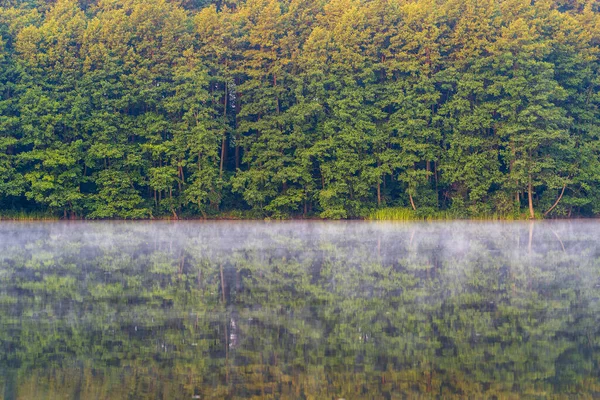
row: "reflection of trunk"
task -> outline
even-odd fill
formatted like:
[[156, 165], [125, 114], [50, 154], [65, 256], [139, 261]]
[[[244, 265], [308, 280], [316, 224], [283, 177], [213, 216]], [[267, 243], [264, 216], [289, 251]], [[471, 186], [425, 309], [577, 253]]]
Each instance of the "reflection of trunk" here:
[[227, 325], [228, 324], [224, 323], [224, 327], [225, 345], [225, 380], [227, 385], [229, 382], [229, 372], [228, 368], [229, 350], [228, 352], [229, 345], [229, 341]]
[[18, 379], [17, 374], [15, 370], [7, 369], [2, 377], [5, 383], [4, 384], [3, 398], [7, 400], [12, 400], [18, 398], [17, 394], [18, 390]]
[[185, 264], [185, 256], [183, 253], [183, 249], [180, 254], [180, 258], [178, 266], [178, 277], [180, 280], [183, 273], [183, 271]]
[[535, 217], [533, 205], [532, 196], [532, 190], [533, 192], [532, 183], [532, 179], [531, 174], [529, 174], [528, 185], [528, 200], [530, 216], [530, 219], [534, 219]]
[[533, 236], [534, 222], [532, 221], [530, 222], [529, 231], [529, 239], [528, 250], [529, 260], [527, 264], [526, 263], [525, 271], [527, 279], [527, 289], [530, 290], [531, 288], [531, 277], [529, 272], [530, 270], [531, 265], [532, 247]]
[[432, 381], [433, 369], [432, 362], [430, 362], [429, 365], [429, 372], [427, 382], [427, 387], [426, 391], [429, 393], [431, 393], [433, 389]]
[[414, 211], [416, 211], [416, 207], [411, 193], [409, 193], [409, 197], [411, 205]]
[[265, 370], [264, 357], [262, 352], [261, 351], [261, 356], [260, 373], [260, 377], [261, 397], [265, 399]]
[[564, 245], [559, 235], [555, 231], [551, 229], [552, 232], [555, 236], [559, 242], [561, 246], [563, 253], [567, 254], [566, 253], [566, 250]]
[[533, 232], [534, 224], [532, 221], [529, 226], [529, 237], [528, 248], [528, 252], [530, 255], [532, 250], [532, 246]]
[[220, 273], [221, 281], [222, 299], [224, 305], [225, 303], [225, 286], [224, 275], [223, 266], [224, 265], [220, 264]]
[[[228, 368], [229, 360], [229, 335], [227, 323], [225, 322], [223, 325], [224, 330], [225, 358], [225, 380], [227, 385], [229, 382], [229, 372]], [[223, 304], [225, 307], [225, 287], [224, 274], [223, 265], [221, 262], [219, 265], [220, 271], [221, 284], [222, 298]]]
[[544, 213], [544, 216], [548, 215], [558, 204], [562, 198], [564, 194], [566, 188], [566, 184], [564, 184], [560, 194], [558, 198], [554, 204]]

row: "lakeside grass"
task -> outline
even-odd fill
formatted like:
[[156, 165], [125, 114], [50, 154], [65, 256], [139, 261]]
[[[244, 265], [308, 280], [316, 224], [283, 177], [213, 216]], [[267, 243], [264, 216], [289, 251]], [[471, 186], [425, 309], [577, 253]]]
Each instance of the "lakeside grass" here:
[[[404, 207], [389, 207], [375, 210], [365, 217], [366, 220], [377, 221], [439, 221], [462, 220], [473, 220], [506, 221], [527, 220], [530, 218], [525, 214], [516, 215], [512, 214], [502, 214], [496, 213], [471, 215], [467, 216], [458, 215], [449, 211], [436, 211], [425, 214], [421, 214], [417, 211]], [[535, 219], [542, 219], [541, 216]]]
[[[501, 214], [497, 213], [470, 215], [462, 215], [446, 210], [440, 210], [415, 211], [410, 208], [404, 207], [387, 207], [371, 211], [360, 219], [371, 221], [441, 221], [464, 220], [499, 221], [516, 221], [529, 220], [528, 214], [522, 213], [518, 215], [512, 214]], [[272, 220], [263, 214], [253, 211], [243, 210], [235, 210], [214, 214], [205, 216], [207, 217], [186, 215], [181, 216], [178, 220]], [[16, 211], [6, 210], [0, 212], [0, 221], [57, 221], [62, 219], [59, 215], [42, 211]], [[175, 220], [169, 215], [165, 215], [142, 219], [145, 220]], [[283, 220], [308, 219], [315, 220], [313, 219], [322, 220], [317, 216], [306, 218], [294, 218], [294, 216], [286, 218], [274, 218]], [[543, 216], [536, 213], [536, 220], [544, 219]], [[87, 220], [84, 216], [81, 220]], [[117, 218], [113, 220], [121, 220]]]
[[56, 215], [46, 212], [36, 211], [12, 211], [8, 210], [0, 212], [0, 221], [43, 221], [60, 220]]

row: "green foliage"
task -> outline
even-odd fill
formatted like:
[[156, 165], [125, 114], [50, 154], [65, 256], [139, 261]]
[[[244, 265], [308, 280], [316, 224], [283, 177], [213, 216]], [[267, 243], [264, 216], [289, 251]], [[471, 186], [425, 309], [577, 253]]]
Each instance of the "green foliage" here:
[[0, 1], [0, 209], [43, 209], [75, 218], [139, 218], [153, 216], [212, 216], [236, 210], [274, 218], [303, 217], [358, 218], [375, 208], [404, 207], [433, 218], [437, 213], [459, 217], [495, 215], [563, 217], [600, 214], [600, 96], [600, 13], [594, 2], [491, 0], [370, 0], [141, 1]]

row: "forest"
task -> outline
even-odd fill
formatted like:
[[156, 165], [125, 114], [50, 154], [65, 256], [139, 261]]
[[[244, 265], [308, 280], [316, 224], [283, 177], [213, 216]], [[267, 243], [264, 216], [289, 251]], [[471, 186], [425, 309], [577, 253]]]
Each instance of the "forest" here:
[[110, 219], [242, 217], [247, 218], [364, 218], [386, 209], [404, 210], [414, 216], [446, 215], [463, 219], [489, 215], [505, 218], [593, 217], [600, 214], [600, 77], [600, 1], [593, 0], [0, 0], [0, 213], [38, 213], [63, 218]]

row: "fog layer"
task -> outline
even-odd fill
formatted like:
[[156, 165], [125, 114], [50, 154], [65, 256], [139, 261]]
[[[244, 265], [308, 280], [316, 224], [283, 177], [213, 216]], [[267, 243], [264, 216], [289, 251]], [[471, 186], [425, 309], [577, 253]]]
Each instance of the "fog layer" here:
[[600, 328], [600, 223], [594, 221], [492, 223], [468, 222], [407, 224], [354, 222], [296, 222], [0, 223], [0, 392], [6, 398], [246, 398], [257, 397], [294, 398], [391, 398], [395, 396], [500, 397], [592, 394], [600, 392], [599, 368]]

